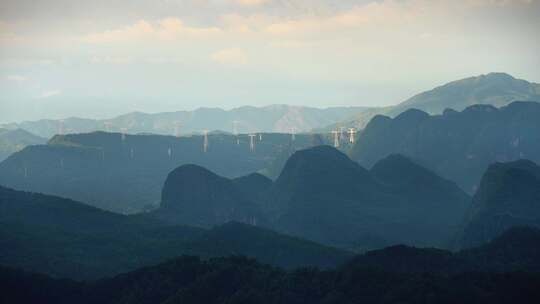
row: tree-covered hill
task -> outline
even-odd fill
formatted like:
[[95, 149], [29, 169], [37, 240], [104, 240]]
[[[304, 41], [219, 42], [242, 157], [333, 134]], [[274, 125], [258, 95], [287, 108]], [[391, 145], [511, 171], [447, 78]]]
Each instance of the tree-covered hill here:
[[2, 251], [0, 258], [0, 265], [6, 265], [49, 274], [53, 276], [86, 279], [108, 276], [161, 262], [182, 255], [197, 255], [204, 258], [237, 254], [255, 257], [264, 262], [283, 267], [314, 266], [328, 267], [336, 265], [349, 257], [350, 253], [256, 227], [238, 223], [231, 223], [208, 230], [185, 226], [167, 225], [147, 216], [139, 215], [128, 216], [115, 214], [69, 200], [52, 196], [17, 191], [0, 187], [0, 247]]
[[466, 217], [463, 230], [459, 237], [458, 246], [467, 248], [482, 244], [493, 239], [508, 229], [515, 226], [533, 226], [540, 227], [540, 166], [528, 160], [519, 160], [513, 162], [492, 164], [483, 176], [478, 190], [473, 199], [471, 207]]
[[[304, 268], [288, 271], [262, 264], [254, 260], [238, 256], [205, 260], [195, 257], [184, 256], [152, 267], [148, 267], [114, 277], [86, 283], [51, 279], [47, 277], [6, 268], [0, 268], [0, 278], [3, 290], [0, 297], [3, 303], [132, 303], [211, 303], [221, 304], [228, 303], [321, 303], [500, 303], [536, 303], [540, 297], [540, 276], [538, 272], [527, 270], [517, 272], [510, 261], [495, 260], [506, 264], [505, 272], [492, 271], [489, 266], [471, 270], [468, 265], [474, 265], [483, 256], [432, 252], [414, 248], [390, 248], [380, 252], [368, 253], [334, 270], [319, 270], [315, 268]], [[519, 231], [513, 231], [503, 239], [497, 241], [500, 245], [516, 234], [518, 239], [523, 240]], [[524, 246], [538, 246], [539, 231], [530, 231], [538, 236]], [[422, 264], [423, 268], [395, 267], [409, 262], [415, 265]], [[530, 261], [538, 265], [540, 256], [536, 255]], [[480, 251], [491, 251], [492, 247], [482, 247]], [[387, 258], [397, 253], [399, 260]], [[403, 255], [404, 249], [409, 252]]]

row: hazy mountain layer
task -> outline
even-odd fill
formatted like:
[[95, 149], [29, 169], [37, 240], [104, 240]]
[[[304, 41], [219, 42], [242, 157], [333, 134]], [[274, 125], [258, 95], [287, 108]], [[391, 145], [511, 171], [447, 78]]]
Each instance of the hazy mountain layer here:
[[203, 130], [218, 130], [243, 133], [272, 132], [284, 133], [309, 131], [315, 128], [319, 128], [342, 120], [367, 108], [363, 107], [335, 107], [322, 109], [300, 106], [278, 105], [264, 107], [258, 107], [246, 106], [228, 110], [217, 108], [200, 108], [193, 111], [184, 111], [150, 114], [137, 112], [123, 115], [105, 120], [99, 120], [76, 118], [69, 118], [62, 120], [43, 120], [9, 124], [4, 126], [8, 128], [22, 128], [43, 137], [49, 138], [56, 134], [67, 133], [84, 133], [98, 131], [120, 132], [125, 128], [129, 134], [144, 133], [151, 133], [165, 135], [175, 135], [177, 131], [183, 134], [199, 133]]
[[372, 119], [364, 131], [360, 134], [357, 142], [351, 153], [351, 158], [369, 168], [379, 160], [391, 154], [398, 153], [413, 159], [444, 177], [454, 181], [467, 192], [474, 193], [478, 186], [482, 175], [492, 162], [504, 162], [524, 158], [540, 163], [540, 102], [515, 102], [499, 109], [489, 105], [478, 105], [469, 107], [461, 112], [448, 110], [441, 115], [431, 115], [418, 110], [409, 110], [392, 119], [384, 116], [377, 116]]
[[150, 135], [122, 135], [118, 133], [96, 133], [56, 136], [46, 145], [28, 147], [0, 163], [0, 184], [18, 189], [51, 194], [74, 199], [104, 209], [122, 213], [133, 213], [150, 208], [155, 208], [159, 204], [162, 187], [169, 172], [182, 164], [197, 164], [225, 177], [237, 177], [260, 171], [269, 174], [279, 173], [288, 156], [296, 150], [310, 146], [321, 140], [311, 135], [297, 134], [293, 140], [289, 134], [261, 134], [254, 139], [253, 151], [250, 147], [250, 138], [246, 135], [235, 136], [222, 134], [209, 134], [207, 153], [204, 152], [204, 136], [179, 137]]
[[16, 152], [21, 150], [27, 146], [32, 145], [44, 144], [47, 140], [43, 138], [39, 137], [21, 129], [7, 130], [9, 129], [0, 129], [0, 161], [2, 161], [10, 155]]
[[[442, 114], [444, 110], [451, 109], [461, 111], [470, 106], [478, 104], [491, 105], [497, 107], [505, 106], [515, 101], [527, 100], [540, 102], [540, 84], [518, 79], [504, 73], [490, 73], [490, 74], [467, 78], [451, 82], [414, 96], [397, 105], [388, 107], [368, 109], [357, 114], [354, 114], [355, 118], [342, 121], [337, 125], [363, 129], [374, 116], [379, 115], [394, 117], [409, 109], [418, 109], [431, 114]], [[336, 129], [335, 125], [325, 128], [326, 129]]]

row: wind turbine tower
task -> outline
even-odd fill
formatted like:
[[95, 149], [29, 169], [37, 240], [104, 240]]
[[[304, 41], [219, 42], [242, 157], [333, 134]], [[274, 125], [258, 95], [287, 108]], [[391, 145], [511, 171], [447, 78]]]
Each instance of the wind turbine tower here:
[[239, 134], [238, 130], [238, 126], [239, 122], [238, 120], [234, 120], [233, 122], [232, 120], [233, 130], [233, 135], [237, 136]]
[[171, 158], [172, 154], [172, 150], [169, 146], [167, 153], [169, 158]]
[[343, 140], [344, 139], [345, 127], [340, 127], [340, 140]]
[[208, 130], [203, 130], [204, 137], [203, 150], [205, 154], [208, 150], [208, 144], [209, 146], [208, 137]]
[[355, 140], [355, 135], [357, 132], [355, 128], [349, 128], [349, 132], [348, 132], [350, 136], [349, 137], [349, 142], [352, 144], [354, 144]]
[[106, 122], [104, 122], [104, 124], [106, 132], [110, 132], [111, 130], [112, 122], [108, 121]]
[[64, 125], [65, 121], [64, 120], [60, 120], [59, 122], [58, 129], [58, 133], [59, 135], [63, 135], [64, 133]]
[[121, 128], [121, 138], [122, 142], [124, 142], [126, 138], [126, 136], [128, 129], [124, 127], [125, 128]]
[[174, 128], [175, 126], [174, 131], [175, 137], [180, 137], [180, 133], [181, 123], [180, 121], [175, 121], [174, 124]]
[[334, 147], [337, 148], [338, 148], [340, 144], [339, 140], [339, 136], [340, 132], [341, 131], [335, 130], [331, 132], [334, 136]]
[[255, 148], [254, 141], [255, 136], [256, 138], [256, 134], [249, 134], [250, 140], [250, 151], [253, 152], [254, 152]]
[[292, 127], [290, 133], [291, 131], [291, 137], [292, 141], [295, 141], [295, 129], [296, 128]]

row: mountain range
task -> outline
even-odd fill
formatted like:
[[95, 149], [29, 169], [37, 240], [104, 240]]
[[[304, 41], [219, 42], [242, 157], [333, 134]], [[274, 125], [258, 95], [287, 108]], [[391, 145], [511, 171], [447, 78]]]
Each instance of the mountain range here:
[[125, 132], [130, 134], [147, 133], [169, 135], [200, 133], [204, 130], [218, 130], [231, 132], [246, 133], [272, 132], [279, 133], [304, 132], [340, 121], [354, 114], [364, 111], [367, 107], [334, 107], [323, 109], [301, 106], [279, 105], [272, 105], [264, 107], [257, 107], [247, 106], [226, 110], [218, 108], [201, 108], [191, 111], [182, 111], [151, 114], [136, 112], [102, 120], [79, 118], [74, 117], [61, 120], [44, 119], [44, 120], [5, 124], [4, 127], [10, 129], [21, 128], [45, 138], [49, 138], [56, 134], [71, 133], [87, 133], [96, 131], [119, 132]]
[[[430, 246], [447, 247], [457, 230], [469, 205], [470, 198], [452, 182], [442, 179], [435, 174], [400, 155], [393, 155], [379, 162], [369, 171], [361, 167], [337, 149], [327, 146], [317, 146], [295, 152], [288, 160], [278, 179], [272, 184], [270, 180], [255, 175], [233, 180], [226, 179], [198, 166], [186, 165], [175, 169], [168, 177], [163, 188], [160, 208], [147, 214], [173, 224], [209, 227], [233, 220], [267, 227], [280, 232], [338, 247], [357, 250], [380, 248], [387, 244], [405, 243], [420, 246]], [[252, 192], [244, 192], [250, 187], [260, 190]]]
[[250, 146], [250, 139], [247, 135], [209, 134], [207, 151], [204, 153], [204, 136], [177, 137], [154, 135], [123, 135], [119, 133], [96, 132], [85, 134], [56, 135], [45, 145], [30, 146], [12, 155], [0, 164], [0, 184], [16, 189], [62, 196], [86, 203], [107, 210], [126, 214], [154, 208], [160, 203], [161, 189], [168, 174], [177, 167], [184, 164], [195, 164], [206, 168], [220, 175], [231, 178], [239, 177], [259, 171], [271, 177], [279, 173], [289, 156], [296, 150], [312, 146], [326, 139], [314, 135], [298, 134], [293, 139], [290, 134], [259, 134], [254, 140], [253, 150]]
[[17, 191], [0, 187], [0, 246], [2, 250], [0, 257], [0, 264], [48, 274], [56, 277], [84, 279], [92, 279], [109, 276], [162, 262], [180, 255], [196, 255], [204, 258], [233, 255], [243, 255], [256, 258], [262, 262], [288, 268], [304, 266], [333, 267], [351, 256], [349, 252], [328, 247], [261, 228], [236, 222], [230, 222], [208, 229], [185, 226], [173, 225], [158, 221], [144, 214], [129, 216], [111, 213], [74, 201], [53, 196]]
[[22, 129], [0, 129], [0, 162], [2, 161], [10, 155], [21, 150], [27, 146], [32, 145], [37, 145], [46, 143], [47, 140], [32, 134]]
[[379, 115], [394, 117], [410, 109], [415, 109], [420, 110], [432, 115], [442, 114], [445, 110], [450, 109], [457, 111], [461, 111], [473, 105], [491, 105], [495, 107], [503, 107], [515, 101], [535, 101], [540, 102], [540, 84], [526, 81], [527, 80], [517, 79], [506, 73], [489, 73], [489, 74], [466, 78], [448, 83], [427, 91], [418, 94], [396, 105], [387, 107], [371, 108], [356, 114], [343, 121], [325, 128], [323, 130], [331, 130], [341, 127], [353, 127], [359, 129], [365, 128], [372, 118]]
[[506, 106], [499, 108], [489, 105], [477, 105], [471, 106], [460, 112], [449, 110], [440, 115], [431, 115], [419, 110], [408, 110], [393, 118], [382, 116], [374, 117], [359, 136], [350, 154], [352, 159], [367, 167], [371, 167], [379, 160], [389, 155], [398, 153], [408, 157], [446, 178], [456, 182], [465, 191], [472, 194], [476, 192], [482, 175], [491, 163], [512, 161], [519, 159], [528, 159], [535, 162], [540, 162], [540, 102], [514, 102]]
[[326, 244], [358, 250], [380, 248], [385, 245], [401, 243], [428, 246], [446, 247], [470, 203], [470, 198], [452, 182], [442, 178], [427, 169], [400, 155], [392, 155], [380, 161], [370, 170], [363, 168], [340, 151], [328, 146], [318, 146], [296, 152], [289, 158], [281, 174], [261, 203], [274, 229]]
[[538, 288], [540, 277], [537, 272], [540, 261], [538, 252], [533, 250], [519, 250], [513, 254], [501, 250], [512, 246], [517, 240], [525, 248], [538, 248], [540, 244], [540, 231], [528, 229], [513, 229], [491, 243], [473, 250], [454, 253], [432, 249], [421, 249], [402, 246], [392, 247], [358, 256], [352, 260], [335, 269], [322, 271], [314, 268], [305, 268], [288, 271], [262, 264], [257, 261], [238, 256], [205, 260], [195, 257], [183, 256], [152, 267], [148, 267], [114, 277], [91, 282], [80, 282], [68, 280], [56, 280], [49, 277], [4, 267], [0, 268], [0, 279], [4, 290], [0, 295], [2, 303], [182, 303], [186, 304], [197, 303], [322, 303], [516, 303], [536, 303], [540, 295]]

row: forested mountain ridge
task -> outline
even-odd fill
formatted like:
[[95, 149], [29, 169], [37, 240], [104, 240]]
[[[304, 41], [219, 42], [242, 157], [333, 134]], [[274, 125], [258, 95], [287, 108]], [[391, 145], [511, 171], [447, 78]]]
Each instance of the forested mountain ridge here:
[[459, 241], [459, 246], [466, 248], [477, 246], [495, 238], [508, 229], [515, 226], [533, 226], [540, 227], [540, 166], [528, 160], [520, 160], [512, 162], [492, 164], [483, 176], [478, 190], [473, 199], [471, 207], [467, 215]]
[[[465, 252], [455, 253], [404, 247], [394, 247], [362, 255], [334, 270], [322, 271], [311, 267], [287, 271], [261, 264], [256, 261], [239, 256], [206, 260], [195, 257], [184, 256], [155, 266], [141, 269], [111, 278], [85, 283], [70, 281], [53, 280], [45, 276], [21, 272], [13, 269], [0, 268], [0, 278], [5, 289], [0, 295], [2, 302], [79, 303], [217, 303], [404, 303], [457, 303], [536, 303], [540, 293], [537, 287], [540, 281], [536, 266], [528, 269], [527, 265], [540, 265], [540, 256], [530, 252], [520, 256], [525, 263], [517, 266], [513, 264], [515, 259], [501, 259], [501, 252], [494, 248], [504, 248], [517, 239], [523, 242], [525, 248], [538, 247], [540, 233], [536, 230], [514, 229], [501, 238], [493, 241], [494, 245], [477, 248], [476, 255]], [[499, 258], [483, 260], [486, 256]], [[506, 252], [507, 256], [512, 257], [512, 252]], [[503, 273], [492, 269], [502, 269]]]
[[180, 255], [195, 255], [205, 258], [238, 254], [254, 257], [263, 262], [287, 268], [306, 266], [333, 267], [347, 259], [351, 253], [297, 238], [291, 237], [261, 228], [238, 223], [227, 223], [209, 230], [187, 226], [169, 225], [144, 214], [128, 216], [111, 213], [67, 199], [40, 194], [17, 191], [0, 187], [0, 246], [2, 250], [0, 257], [0, 264], [48, 274], [57, 277], [65, 277], [81, 279], [92, 279], [109, 276], [162, 262]]
[[379, 160], [389, 155], [398, 153], [415, 160], [440, 175], [455, 182], [468, 193], [474, 193], [478, 187], [482, 175], [492, 162], [505, 162], [525, 158], [536, 162], [540, 162], [540, 102], [514, 102], [499, 109], [489, 105], [477, 105], [469, 107], [460, 112], [449, 110], [440, 115], [430, 115], [419, 110], [409, 110], [392, 119], [385, 116], [375, 116], [359, 136], [356, 144], [351, 153], [351, 158], [357, 161], [363, 166], [371, 167]]
[[13, 155], [0, 164], [0, 184], [12, 188], [61, 196], [83, 202], [103, 209], [129, 214], [156, 208], [159, 204], [162, 187], [170, 171], [183, 164], [195, 164], [206, 168], [220, 175], [235, 178], [259, 171], [267, 173], [279, 172], [289, 155], [298, 149], [313, 146], [315, 142], [320, 142], [321, 138], [313, 135], [297, 134], [294, 138], [289, 134], [261, 134], [254, 139], [254, 148], [250, 149], [250, 138], [245, 133], [237, 136], [222, 134], [209, 134], [206, 152], [204, 152], [204, 136], [179, 137], [151, 135], [123, 135], [119, 133], [96, 132], [87, 134], [75, 134], [56, 136], [46, 145], [31, 146]]

